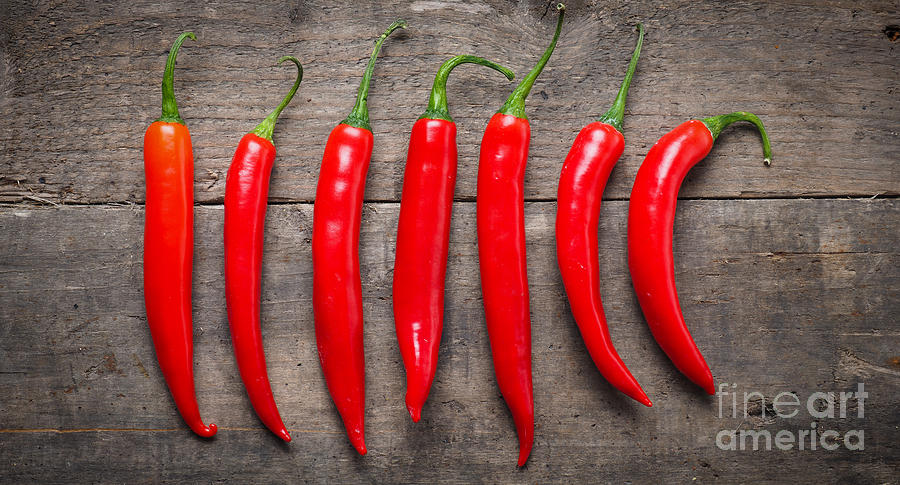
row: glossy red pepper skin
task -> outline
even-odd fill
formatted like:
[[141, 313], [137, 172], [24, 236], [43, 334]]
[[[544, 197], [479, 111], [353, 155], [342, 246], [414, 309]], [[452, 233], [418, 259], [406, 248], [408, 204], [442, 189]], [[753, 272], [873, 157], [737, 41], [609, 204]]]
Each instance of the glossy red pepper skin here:
[[769, 141], [761, 122], [753, 114], [739, 112], [719, 117], [687, 121], [663, 136], [649, 151], [636, 176], [629, 203], [628, 228], [628, 262], [633, 285], [646, 320], [655, 339], [677, 368], [692, 381], [711, 395], [715, 393], [713, 375], [687, 329], [676, 291], [672, 248], [674, 219], [678, 191], [688, 171], [709, 153], [719, 132], [731, 122], [743, 120], [755, 123], [761, 132], [767, 165], [771, 157]]
[[393, 282], [393, 306], [397, 337], [407, 374], [406, 406], [414, 422], [418, 422], [436, 371], [439, 346], [443, 326], [444, 290], [451, 214], [457, 167], [456, 125], [452, 121], [422, 118], [415, 122], [411, 133], [400, 208]]
[[261, 277], [265, 218], [270, 175], [276, 153], [274, 145], [267, 140], [253, 133], [248, 133], [241, 139], [228, 172], [226, 182], [224, 228], [225, 252], [225, 276], [226, 298], [231, 337], [241, 377], [255, 412], [269, 429], [288, 443], [291, 438], [284, 425], [274, 400], [267, 372], [260, 322]]
[[524, 174], [530, 145], [530, 125], [525, 112], [525, 101], [535, 81], [553, 53], [561, 31], [566, 6], [560, 3], [556, 5], [559, 15], [553, 39], [535, 66], [523, 79], [498, 112], [489, 121], [482, 140], [478, 168], [476, 202], [477, 238], [484, 311], [498, 386], [511, 412], [519, 440], [518, 466], [524, 466], [532, 450], [534, 435], [534, 413], [531, 359], [531, 333], [524, 222]]
[[259, 417], [268, 429], [287, 442], [291, 439], [275, 403], [268, 376], [260, 325], [261, 280], [265, 219], [270, 177], [276, 153], [272, 137], [277, 118], [295, 94], [302, 80], [303, 70], [298, 59], [285, 55], [277, 62], [292, 61], [298, 68], [297, 77], [291, 89], [279, 105], [251, 132], [241, 138], [227, 174], [224, 204], [225, 283], [229, 325], [238, 368], [252, 406]]
[[603, 376], [618, 390], [649, 407], [652, 403], [623, 362], [613, 346], [601, 300], [598, 249], [598, 225], [603, 191], [611, 171], [624, 150], [624, 136], [612, 125], [598, 121], [585, 126], [577, 136], [563, 165], [558, 192], [556, 227], [557, 259], [572, 312], [591, 357]]
[[628, 222], [628, 258], [631, 277], [642, 310], [655, 339], [679, 370], [709, 394], [715, 393], [712, 373], [687, 329], [676, 293], [672, 249], [674, 217], [678, 190], [689, 169], [706, 156], [713, 146], [713, 139], [708, 128], [700, 120], [692, 120], [680, 125], [660, 139], [649, 151], [637, 174], [630, 198]]
[[312, 248], [313, 270], [313, 305], [316, 339], [320, 362], [330, 394], [342, 418], [351, 443], [362, 456], [367, 453], [364, 434], [365, 391], [365, 374], [363, 340], [363, 317], [358, 249], [361, 212], [367, 172], [373, 150], [373, 136], [369, 122], [367, 106], [368, 89], [376, 58], [385, 39], [395, 30], [407, 26], [405, 21], [397, 20], [377, 40], [359, 88], [356, 104], [348, 117], [333, 129], [326, 144], [318, 180], [314, 207]]
[[524, 176], [530, 141], [530, 125], [527, 119], [497, 113], [491, 119], [485, 131], [481, 146], [478, 171], [476, 212], [479, 261], [484, 310], [498, 386], [512, 414], [520, 443], [519, 466], [523, 466], [527, 460], [533, 443], [534, 423], [533, 391], [531, 361], [531, 329], [525, 243], [524, 210]]
[[652, 405], [646, 394], [622, 361], [612, 343], [601, 299], [598, 250], [598, 224], [603, 192], [612, 169], [623, 153], [625, 140], [621, 132], [626, 96], [639, 58], [644, 32], [642, 24], [638, 24], [639, 37], [624, 80], [612, 107], [601, 119], [586, 126], [579, 132], [563, 164], [558, 190], [556, 228], [557, 257], [562, 278], [572, 312], [593, 361], [605, 378], [616, 388], [646, 406]]
[[364, 421], [365, 374], [363, 344], [363, 315], [358, 250], [362, 203], [366, 177], [373, 146], [373, 132], [340, 123], [331, 133], [327, 142], [320, 171], [314, 208], [312, 250], [314, 274], [313, 287], [313, 304], [316, 338], [320, 361], [330, 394], [342, 418], [350, 441], [360, 454], [365, 454]]
[[456, 126], [449, 114], [446, 92], [446, 82], [451, 71], [460, 64], [473, 63], [492, 68], [502, 73], [510, 80], [514, 78], [514, 72], [477, 56], [460, 55], [451, 58], [442, 64], [436, 75], [425, 114], [416, 121], [412, 128], [405, 171], [398, 226], [393, 285], [393, 307], [397, 337], [407, 376], [406, 406], [414, 422], [418, 422], [435, 375], [443, 323], [444, 291], [451, 215], [457, 168]]
[[177, 407], [185, 422], [199, 436], [210, 437], [218, 430], [214, 424], [206, 425], [202, 422], [197, 403], [193, 375], [193, 354], [191, 300], [191, 286], [193, 235], [193, 157], [189, 131], [178, 114], [172, 87], [172, 71], [176, 54], [183, 40], [194, 35], [186, 32], [180, 36], [170, 52], [163, 84], [163, 117], [149, 126], [144, 136], [144, 161], [146, 184], [144, 246], [144, 294], [147, 317], [159, 365]]

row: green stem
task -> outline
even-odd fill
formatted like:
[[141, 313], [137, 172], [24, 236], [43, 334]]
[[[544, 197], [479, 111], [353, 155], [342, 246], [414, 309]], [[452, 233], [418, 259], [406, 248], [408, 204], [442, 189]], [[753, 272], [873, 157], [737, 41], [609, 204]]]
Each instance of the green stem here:
[[439, 69], [435, 77], [429, 100], [428, 106], [424, 114], [419, 118], [438, 119], [453, 122], [449, 112], [446, 89], [446, 85], [448, 77], [451, 71], [457, 66], [464, 63], [474, 63], [491, 68], [504, 74], [508, 80], [514, 80], [515, 74], [509, 69], [480, 57], [468, 55], [458, 55], [444, 62]]
[[528, 119], [525, 110], [525, 100], [529, 93], [537, 77], [543, 70], [554, 50], [560, 34], [565, 12], [565, 4], [559, 3], [556, 8], [559, 12], [558, 20], [555, 33], [551, 42], [535, 66], [510, 95], [498, 113], [510, 115], [523, 119]]
[[303, 68], [299, 60], [292, 56], [284, 56], [278, 60], [278, 65], [288, 60], [296, 64], [298, 70], [296, 79], [291, 89], [278, 106], [258, 125], [251, 132], [273, 143], [273, 134], [275, 125], [278, 117], [283, 110], [293, 98], [303, 78]]
[[390, 25], [386, 31], [377, 39], [358, 91], [356, 102], [350, 114], [340, 123], [371, 131], [371, 127], [369, 123], [369, 115], [367, 105], [367, 100], [370, 81], [373, 74], [375, 62], [382, 45], [386, 38], [394, 31], [399, 28], [406, 28], [408, 23], [404, 20], [398, 19]]
[[162, 116], [155, 121], [169, 122], [178, 123], [184, 125], [184, 121], [180, 116], [174, 94], [174, 70], [177, 54], [183, 42], [188, 37], [196, 41], [196, 36], [191, 32], [185, 32], [178, 37], [171, 48], [167, 60], [162, 85]]
[[703, 122], [709, 130], [714, 140], [718, 137], [722, 130], [729, 125], [737, 121], [747, 121], [753, 123], [759, 131], [762, 139], [764, 156], [764, 165], [769, 166], [773, 157], [769, 138], [761, 120], [755, 114], [740, 111], [703, 119]]
[[612, 106], [598, 121], [609, 124], [621, 133], [623, 129], [624, 112], [627, 95], [637, 64], [642, 46], [644, 34], [644, 27], [640, 22], [637, 26], [639, 33], [639, 37], [630, 62], [625, 77]]

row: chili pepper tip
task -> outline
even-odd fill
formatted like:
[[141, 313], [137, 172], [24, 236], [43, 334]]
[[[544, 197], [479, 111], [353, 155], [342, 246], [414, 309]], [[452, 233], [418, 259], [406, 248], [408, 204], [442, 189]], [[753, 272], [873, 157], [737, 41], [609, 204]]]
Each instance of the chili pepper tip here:
[[519, 456], [517, 464], [517, 467], [521, 467], [525, 466], [530, 455], [530, 447], [529, 449], [525, 449], [521, 450]]
[[648, 399], [645, 395], [644, 398], [638, 400], [640, 403], [648, 407], [652, 407], [652, 403], [649, 398]]
[[201, 422], [199, 426], [192, 427], [193, 431], [198, 435], [204, 438], [210, 438], [214, 436], [217, 432], [217, 427], [214, 423], [204, 426]]
[[359, 454], [363, 456], [367, 454], [367, 449], [365, 443], [359, 442], [361, 443], [353, 443], [353, 445], [356, 450]]
[[421, 408], [419, 408], [407, 405], [407, 409], [410, 415], [412, 420], [416, 423], [420, 421], [421, 417]]

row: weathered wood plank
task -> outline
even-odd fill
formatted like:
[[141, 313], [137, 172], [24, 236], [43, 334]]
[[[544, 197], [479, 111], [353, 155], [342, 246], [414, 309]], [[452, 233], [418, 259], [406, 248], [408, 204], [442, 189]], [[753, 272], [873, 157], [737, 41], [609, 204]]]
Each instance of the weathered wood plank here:
[[[318, 369], [312, 324], [310, 254], [311, 204], [289, 204], [270, 207], [266, 236], [263, 318], [269, 368], [278, 404], [296, 441], [285, 447], [261, 428], [247, 402], [233, 362], [224, 310], [220, 205], [197, 208], [194, 293], [196, 374], [201, 412], [224, 429], [212, 443], [192, 438], [175, 411], [155, 363], [141, 299], [141, 207], [0, 207], [0, 442], [0, 466], [7, 481], [42, 480], [113, 481], [127, 473], [130, 480], [345, 481], [632, 481], [707, 479], [774, 481], [799, 474], [807, 480], [889, 482], [900, 472], [896, 437], [899, 378], [897, 314], [900, 310], [900, 254], [897, 247], [898, 201], [877, 200], [793, 200], [681, 201], [676, 226], [676, 273], [687, 320], [719, 383], [736, 383], [738, 392], [759, 391], [769, 400], [784, 390], [805, 398], [815, 391], [854, 391], [861, 381], [869, 393], [862, 418], [813, 419], [805, 410], [793, 418], [747, 417], [719, 416], [719, 399], [702, 395], [674, 370], [654, 342], [639, 313], [627, 275], [624, 240], [627, 202], [605, 202], [601, 231], [604, 300], [617, 348], [656, 404], [648, 410], [616, 393], [593, 368], [567, 309], [553, 253], [554, 203], [528, 203], [526, 210], [533, 320], [537, 441], [528, 468], [516, 473], [514, 429], [494, 382], [482, 313], [476, 259], [473, 203], [456, 203], [453, 222], [445, 330], [437, 379], [420, 424], [411, 423], [402, 404], [404, 385], [390, 311], [390, 284], [397, 210], [396, 203], [366, 204], [361, 242], [366, 322], [369, 457], [359, 459], [347, 443]], [[823, 430], [865, 430], [865, 450], [726, 451], [716, 447], [716, 433], [729, 429], [805, 431], [813, 420]]]
[[[747, 108], [761, 115], [771, 130], [778, 161], [769, 170], [760, 165], [758, 138], [746, 127], [729, 131], [707, 161], [695, 168], [680, 195], [687, 198], [749, 198], [897, 194], [900, 187], [896, 45], [882, 31], [900, 15], [896, 1], [807, 0], [782, 2], [570, 2], [564, 37], [528, 103], [534, 133], [527, 181], [530, 284], [532, 288], [537, 439], [529, 467], [515, 471], [516, 445], [511, 421], [494, 383], [481, 306], [472, 203], [456, 204], [448, 282], [446, 324], [438, 376], [421, 424], [410, 423], [402, 403], [404, 383], [389, 310], [393, 239], [408, 130], [422, 109], [435, 68], [446, 57], [463, 52], [483, 55], [524, 73], [543, 48], [554, 23], [543, 2], [374, 2], [247, 4], [225, 1], [195, 7], [176, 2], [5, 2], [0, 15], [0, 143], [0, 202], [135, 203], [139, 205], [43, 208], [21, 204], [0, 206], [0, 472], [3, 482], [213, 481], [412, 481], [499, 482], [695, 480], [893, 482], [900, 472], [897, 428], [900, 289], [897, 200], [683, 200], [675, 228], [678, 283], [688, 322], [719, 383], [735, 384], [738, 393], [756, 391], [770, 401], [780, 392], [853, 391], [864, 382], [869, 398], [851, 400], [847, 418], [773, 417], [772, 410], [753, 401], [750, 416], [730, 416], [727, 400], [703, 396], [673, 369], [651, 338], [631, 292], [624, 252], [627, 202], [606, 202], [601, 229], [603, 289], [614, 341], [656, 406], [646, 410], [616, 393], [593, 368], [569, 314], [553, 257], [553, 202], [561, 160], [578, 129], [606, 108], [617, 87], [633, 42], [630, 25], [644, 20], [649, 32], [625, 118], [628, 147], [604, 196], [625, 199], [642, 157], [659, 135], [685, 118]], [[349, 447], [324, 386], [313, 343], [309, 243], [312, 207], [313, 196], [323, 141], [350, 106], [373, 36], [397, 15], [409, 18], [412, 28], [386, 44], [370, 101], [377, 142], [367, 188], [367, 203], [361, 240], [366, 316], [369, 457], [359, 458]], [[174, 410], [153, 357], [141, 296], [141, 136], [158, 111], [158, 82], [164, 56], [175, 33], [191, 28], [201, 39], [183, 49], [175, 81], [180, 104], [194, 135], [198, 203], [194, 303], [197, 382], [202, 413], [223, 431], [210, 443], [193, 438]], [[297, 54], [307, 67], [300, 93], [279, 124], [272, 199], [286, 203], [269, 209], [264, 280], [264, 329], [274, 393], [295, 441], [286, 447], [264, 430], [251, 411], [233, 363], [222, 295], [221, 205], [225, 171], [238, 138], [277, 102], [290, 81], [290, 70], [273, 67], [276, 56]], [[480, 131], [511, 87], [495, 74], [474, 67], [455, 72], [449, 87], [453, 113], [459, 124], [460, 168], [457, 199], [472, 200]], [[865, 450], [728, 451], [716, 446], [718, 431], [736, 429], [800, 434], [816, 421], [818, 430], [865, 430]]]
[[[666, 448], [651, 445], [654, 437], [598, 433], [598, 442], [574, 445], [577, 439], [542, 452], [548, 463], [531, 462], [525, 469], [515, 470], [514, 464], [491, 462], [473, 437], [464, 439], [444, 431], [444, 437], [407, 426], [382, 437], [401, 449], [371, 450], [368, 457], [351, 456], [333, 442], [335, 437], [318, 434], [303, 434], [297, 442], [283, 448], [261, 432], [221, 430], [214, 443], [202, 443], [180, 433], [91, 432], [67, 434], [42, 433], [31, 436], [16, 433], [0, 444], [16, 450], [16, 459], [8, 467], [10, 481], [62, 482], [66, 477], [89, 477], [90, 481], [142, 483], [172, 482], [315, 483], [327, 482], [404, 483], [568, 483], [577, 482], [606, 483], [650, 483], [659, 481], [685, 483], [721, 481], [727, 483], [783, 483], [794, 480], [804, 483], [892, 483], [896, 478], [896, 465], [851, 451], [739, 452], [712, 450], [702, 453], [682, 446]], [[80, 450], [77, 456], [63, 458], [48, 450]], [[454, 460], [460, 456], [468, 457], [462, 466]], [[42, 440], [42, 448], [34, 447], [34, 440]], [[622, 419], [614, 415], [610, 421]]]
[[[12, 202], [31, 197], [83, 203], [143, 201], [141, 150], [143, 129], [159, 112], [158, 84], [166, 52], [175, 33], [192, 28], [200, 38], [182, 51], [176, 77], [178, 98], [195, 140], [197, 201], [213, 203], [223, 200], [224, 176], [236, 143], [274, 105], [290, 83], [291, 70], [273, 67], [275, 58], [289, 52], [304, 60], [307, 74], [297, 99], [283, 115], [276, 135], [279, 153], [272, 185], [272, 199], [288, 201], [312, 200], [323, 146], [329, 130], [348, 113], [372, 39], [392, 18], [408, 17], [412, 29], [387, 43], [376, 74], [370, 102], [376, 143], [366, 197], [374, 201], [398, 200], [409, 128], [424, 108], [427, 90], [439, 62], [461, 52], [485, 55], [524, 74], [546, 44], [554, 20], [542, 1], [512, 3], [490, 0], [466, 2], [344, 3], [323, 5], [304, 2], [249, 5], [222, 1], [199, 9], [176, 2], [9, 3], [5, 8], [0, 48], [4, 65], [0, 93], [0, 116], [12, 122], [0, 126], [0, 200]], [[633, 43], [632, 24], [646, 22], [648, 38], [629, 101], [626, 122], [628, 147], [605, 195], [611, 199], [626, 198], [643, 155], [660, 135], [684, 119], [742, 109], [757, 111], [770, 128], [778, 162], [768, 170], [761, 165], [758, 138], [747, 128], [730, 131], [682, 191], [684, 197], [741, 197], [898, 194], [900, 175], [895, 159], [899, 148], [896, 45], [881, 30], [897, 20], [897, 2], [816, 1], [812, 2], [619, 2], [608, 3], [573, 1], [559, 48], [537, 85], [528, 106], [533, 126], [532, 154], [526, 178], [528, 199], [553, 199], [561, 162], [579, 128], [606, 109], [618, 86]], [[449, 85], [452, 110], [459, 124], [460, 166], [457, 198], [473, 198], [479, 139], [488, 118], [511, 89], [497, 74], [480, 68], [462, 68]]]

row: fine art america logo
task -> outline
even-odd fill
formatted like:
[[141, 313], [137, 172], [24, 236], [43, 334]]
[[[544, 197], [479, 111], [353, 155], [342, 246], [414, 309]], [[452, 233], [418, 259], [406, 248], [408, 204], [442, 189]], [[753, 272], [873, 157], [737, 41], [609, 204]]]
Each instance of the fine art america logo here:
[[774, 423], [776, 418], [788, 419], [793, 418], [801, 419], [808, 416], [810, 423], [808, 427], [772, 431], [765, 429], [736, 429], [723, 429], [716, 434], [716, 446], [723, 450], [827, 450], [832, 451], [844, 447], [849, 450], [864, 450], [864, 429], [854, 429], [842, 432], [826, 428], [822, 420], [864, 418], [864, 403], [869, 396], [862, 383], [858, 383], [856, 392], [813, 392], [804, 398], [793, 392], [782, 392], [769, 400], [760, 392], [737, 392], [735, 384], [720, 384], [716, 394], [718, 399], [718, 416], [723, 419], [734, 418], [745, 420], [751, 417], [758, 418], [768, 423]]

